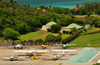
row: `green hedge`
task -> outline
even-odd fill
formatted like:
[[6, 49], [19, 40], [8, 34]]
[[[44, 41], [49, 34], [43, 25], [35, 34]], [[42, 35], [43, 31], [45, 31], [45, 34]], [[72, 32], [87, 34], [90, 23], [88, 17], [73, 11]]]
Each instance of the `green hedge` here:
[[68, 37], [62, 40], [62, 43], [65, 44], [68, 42], [72, 41], [74, 39], [79, 36], [79, 33], [77, 31], [75, 34]]

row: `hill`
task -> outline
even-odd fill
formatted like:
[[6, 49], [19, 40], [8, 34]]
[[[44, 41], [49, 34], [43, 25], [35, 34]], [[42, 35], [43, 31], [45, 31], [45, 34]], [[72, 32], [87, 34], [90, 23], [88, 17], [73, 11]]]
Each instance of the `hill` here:
[[70, 44], [77, 44], [76, 47], [87, 47], [89, 43], [90, 47], [100, 47], [100, 39], [99, 41], [100, 37], [100, 33], [96, 33], [96, 34], [83, 35], [82, 35], [78, 37], [74, 40], [69, 43]]

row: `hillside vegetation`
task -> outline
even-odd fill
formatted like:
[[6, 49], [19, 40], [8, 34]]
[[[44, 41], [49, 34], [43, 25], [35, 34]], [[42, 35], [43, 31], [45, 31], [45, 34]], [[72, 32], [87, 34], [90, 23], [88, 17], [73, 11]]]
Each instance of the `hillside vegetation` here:
[[[72, 23], [76, 23], [80, 25], [83, 25], [81, 20], [79, 20], [73, 17], [74, 16], [66, 15], [66, 16], [63, 14], [59, 14], [47, 12], [43, 12], [41, 8], [40, 10], [38, 9], [36, 8], [38, 7], [30, 7], [30, 5], [26, 6], [28, 5], [19, 5], [16, 1], [10, 0], [11, 1], [5, 0], [0, 0], [0, 37], [2, 37], [2, 36], [6, 39], [17, 39], [13, 37], [15, 36], [9, 37], [4, 35], [4, 33], [5, 33], [13, 34], [14, 35], [17, 31], [20, 35], [25, 34], [31, 32], [37, 31], [37, 29], [42, 27], [42, 25], [44, 25], [49, 22], [52, 21], [56, 22], [57, 23], [62, 26], [66, 26]], [[10, 29], [14, 29], [15, 30], [14, 34], [12, 33], [11, 33]], [[7, 28], [11, 28], [8, 30], [6, 30], [10, 32], [5, 32], [3, 31]], [[16, 37], [18, 37], [17, 35]]]
[[78, 44], [74, 47], [87, 47], [89, 43], [90, 45], [90, 47], [100, 47], [100, 33], [96, 33], [96, 34], [82, 35], [78, 37], [74, 40], [69, 43], [70, 44]]

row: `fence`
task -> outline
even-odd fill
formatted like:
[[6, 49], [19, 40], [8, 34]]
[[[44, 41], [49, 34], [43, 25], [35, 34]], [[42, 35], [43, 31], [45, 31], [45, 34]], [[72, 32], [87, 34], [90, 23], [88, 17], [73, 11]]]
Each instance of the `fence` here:
[[0, 40], [0, 46], [11, 46], [12, 44], [12, 40]]
[[28, 42], [29, 43], [25, 42], [20, 43], [22, 42], [13, 42], [12, 45], [16, 45], [19, 44], [32, 46], [34, 45], [34, 46], [38, 45], [42, 45], [42, 44], [46, 45], [50, 45], [59, 46], [63, 43], [60, 42], [54, 42], [56, 43], [52, 42], [48, 42], [44, 43], [38, 42], [32, 42], [34, 43]]
[[34, 43], [30, 42], [12, 42], [12, 40], [0, 40], [0, 46], [9, 46], [14, 45], [21, 44], [25, 46], [27, 45], [31, 46], [42, 45], [42, 44], [46, 45], [59, 46], [63, 43], [61, 42], [47, 42], [43, 43], [39, 42], [32, 42]]

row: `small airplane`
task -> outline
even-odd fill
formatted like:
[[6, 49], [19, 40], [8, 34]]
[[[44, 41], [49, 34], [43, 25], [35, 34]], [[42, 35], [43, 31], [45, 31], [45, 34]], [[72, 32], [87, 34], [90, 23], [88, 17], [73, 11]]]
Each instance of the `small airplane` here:
[[[43, 55], [46, 56], [54, 56], [51, 58], [55, 61], [56, 60], [58, 60], [61, 56], [70, 55], [65, 52], [74, 51], [78, 51], [76, 50], [51, 50], [54, 51], [58, 51], [58, 52], [58, 53], [58, 54], [48, 55]], [[63, 53], [59, 53], [59, 52], [62, 52]]]
[[26, 52], [24, 53], [28, 55], [26, 56], [31, 56], [29, 57], [33, 56], [33, 55], [38, 53], [39, 52], [49, 52], [49, 50], [14, 50], [14, 52]]
[[67, 47], [68, 46], [75, 45], [77, 44], [62, 44], [63, 49], [66, 49]]
[[27, 46], [23, 46], [20, 44], [19, 44], [15, 46], [8, 46], [11, 47], [15, 47], [13, 48], [18, 50], [19, 49], [23, 49], [23, 47], [29, 47]]
[[18, 54], [10, 57], [0, 57], [7, 60], [9, 60], [14, 61], [20, 59], [24, 59], [26, 57], [18, 57]]
[[45, 49], [49, 47], [52, 47], [47, 45], [46, 45], [42, 45], [40, 46], [36, 46], [34, 47]]

